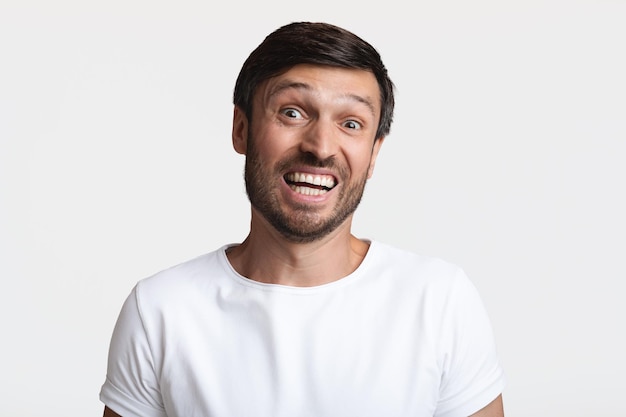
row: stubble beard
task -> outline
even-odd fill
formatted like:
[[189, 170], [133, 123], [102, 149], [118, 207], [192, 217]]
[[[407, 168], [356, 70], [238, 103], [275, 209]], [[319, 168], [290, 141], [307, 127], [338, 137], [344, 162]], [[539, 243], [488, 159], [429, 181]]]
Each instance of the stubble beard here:
[[[336, 167], [334, 159], [320, 160], [313, 155], [302, 153], [282, 161], [275, 167], [267, 167], [260, 159], [252, 137], [248, 136], [247, 152], [244, 175], [247, 195], [252, 206], [284, 237], [289, 241], [296, 243], [308, 243], [321, 239], [336, 230], [356, 209], [361, 201], [367, 180], [367, 172], [353, 184], [340, 190], [335, 208], [329, 216], [323, 217], [315, 208], [308, 204], [291, 205], [287, 210], [280, 204], [278, 186], [275, 181], [278, 175], [290, 166], [299, 165], [329, 168]], [[343, 182], [348, 176], [345, 169], [338, 168], [339, 180]]]

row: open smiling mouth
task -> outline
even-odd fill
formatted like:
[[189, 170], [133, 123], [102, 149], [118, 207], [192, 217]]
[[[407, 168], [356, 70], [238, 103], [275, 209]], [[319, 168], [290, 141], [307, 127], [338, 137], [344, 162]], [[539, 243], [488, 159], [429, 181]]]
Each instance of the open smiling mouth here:
[[335, 186], [336, 184], [334, 177], [327, 175], [315, 175], [306, 173], [290, 172], [285, 175], [284, 178], [287, 183], [292, 190], [300, 194], [313, 196], [325, 194]]

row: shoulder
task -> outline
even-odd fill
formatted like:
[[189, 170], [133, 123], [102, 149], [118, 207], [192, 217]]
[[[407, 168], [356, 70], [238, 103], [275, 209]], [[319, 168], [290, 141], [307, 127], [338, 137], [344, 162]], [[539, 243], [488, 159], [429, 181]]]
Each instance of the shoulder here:
[[[477, 289], [462, 267], [454, 263], [438, 257], [420, 254], [379, 242], [373, 242], [370, 249], [372, 257], [364, 267], [367, 281], [372, 283], [382, 291], [386, 289], [395, 293], [398, 301], [403, 300], [409, 303], [413, 302], [416, 307], [423, 308], [427, 307], [439, 315], [456, 310], [469, 303], [480, 308], [481, 302]], [[419, 304], [414, 302], [420, 300]]]
[[389, 274], [409, 280], [416, 281], [421, 283], [449, 285], [458, 281], [467, 281], [467, 276], [461, 267], [453, 263], [437, 257], [420, 254], [377, 241], [373, 241], [370, 248], [371, 256], [366, 266], [368, 270], [373, 270], [380, 274]]
[[226, 276], [229, 272], [225, 265], [224, 256], [224, 246], [222, 248], [193, 258], [158, 272], [137, 282], [135, 289], [137, 299], [139, 304], [150, 302], [151, 304], [172, 303], [179, 299], [184, 299], [190, 295], [215, 285]]

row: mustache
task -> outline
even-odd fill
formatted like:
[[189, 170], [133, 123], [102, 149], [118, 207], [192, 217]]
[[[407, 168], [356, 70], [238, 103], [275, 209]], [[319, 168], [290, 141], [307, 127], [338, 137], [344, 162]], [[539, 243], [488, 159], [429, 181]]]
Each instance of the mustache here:
[[343, 169], [338, 165], [334, 156], [329, 157], [325, 159], [320, 159], [313, 154], [309, 153], [300, 153], [280, 162], [278, 166], [279, 171], [284, 171], [293, 166], [308, 166], [316, 168], [321, 168], [330, 169], [338, 171], [343, 171]]

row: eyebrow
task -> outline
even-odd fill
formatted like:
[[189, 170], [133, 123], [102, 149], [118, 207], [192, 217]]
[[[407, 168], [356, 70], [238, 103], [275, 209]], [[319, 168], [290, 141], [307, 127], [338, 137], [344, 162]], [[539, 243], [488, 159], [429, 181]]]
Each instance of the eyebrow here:
[[[274, 87], [267, 97], [270, 99], [286, 90], [293, 89], [297, 90], [312, 91], [312, 89], [310, 85], [306, 83], [296, 81], [288, 80], [288, 79], [282, 81], [274, 86]], [[342, 97], [364, 104], [369, 110], [372, 115], [375, 116], [375, 109], [373, 104], [371, 100], [367, 97], [363, 97], [359, 95], [355, 94], [343, 94]]]

